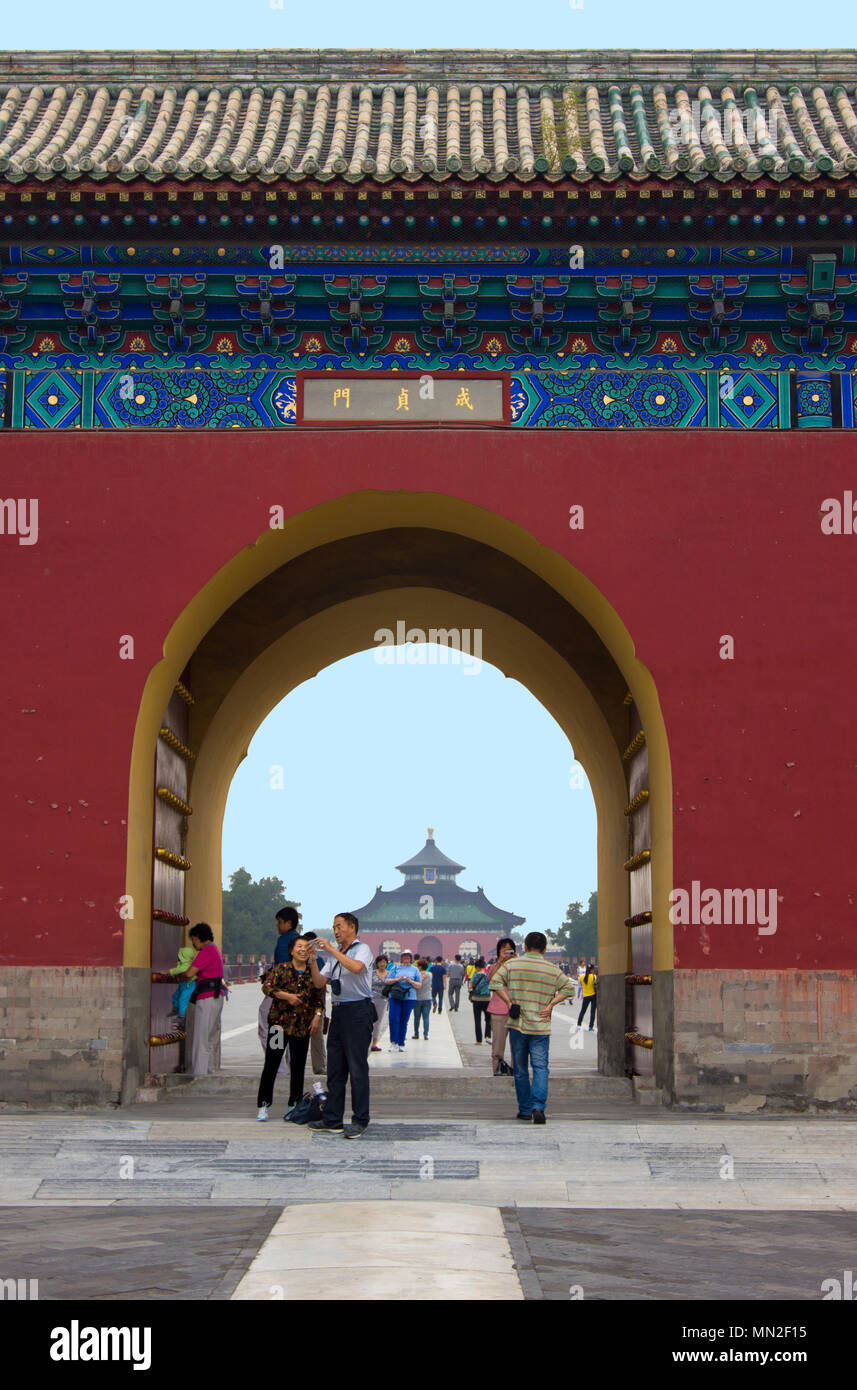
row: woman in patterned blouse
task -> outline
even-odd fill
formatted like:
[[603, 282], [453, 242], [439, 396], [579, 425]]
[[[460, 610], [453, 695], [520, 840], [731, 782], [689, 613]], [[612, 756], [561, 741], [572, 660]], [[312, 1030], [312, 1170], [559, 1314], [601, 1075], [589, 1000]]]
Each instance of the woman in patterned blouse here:
[[272, 1103], [274, 1085], [287, 1042], [289, 1048], [290, 1070], [289, 1100], [286, 1118], [303, 1094], [306, 1061], [311, 1036], [322, 1027], [324, 995], [313, 983], [308, 964], [312, 941], [297, 936], [290, 944], [290, 961], [273, 967], [262, 984], [263, 993], [271, 998], [264, 1066], [258, 1090], [258, 1121], [268, 1120], [268, 1109]]

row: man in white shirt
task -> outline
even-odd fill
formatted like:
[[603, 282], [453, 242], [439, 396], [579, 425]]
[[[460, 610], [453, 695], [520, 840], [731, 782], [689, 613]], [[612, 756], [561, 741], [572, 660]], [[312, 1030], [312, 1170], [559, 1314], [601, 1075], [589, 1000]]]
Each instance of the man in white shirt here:
[[[352, 913], [340, 913], [334, 918], [333, 929], [337, 947], [318, 937], [315, 942], [316, 949], [330, 957], [319, 971], [314, 950], [308, 958], [314, 984], [321, 988], [326, 985], [331, 992], [332, 1017], [327, 1039], [327, 1070], [328, 1094], [322, 1119], [309, 1122], [309, 1128], [318, 1132], [343, 1133], [349, 1139], [361, 1137], [369, 1123], [370, 1082], [368, 1057], [375, 1017], [371, 980], [374, 957], [370, 948], [358, 940], [358, 920]], [[346, 1083], [351, 1078], [352, 1124], [343, 1127]]]

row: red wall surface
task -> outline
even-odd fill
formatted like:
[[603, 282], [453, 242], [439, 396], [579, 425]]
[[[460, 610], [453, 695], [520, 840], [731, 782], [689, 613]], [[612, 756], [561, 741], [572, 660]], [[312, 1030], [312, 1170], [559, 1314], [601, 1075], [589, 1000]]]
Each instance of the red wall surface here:
[[[853, 716], [857, 637], [853, 614], [857, 537], [821, 534], [820, 503], [855, 486], [855, 439], [844, 432], [783, 433], [499, 431], [493, 432], [227, 432], [217, 433], [10, 434], [0, 438], [1, 496], [39, 498], [39, 539], [34, 546], [0, 534], [3, 647], [0, 674], [4, 733], [0, 828], [0, 960], [12, 964], [120, 964], [123, 927], [114, 906], [123, 891], [130, 750], [142, 689], [172, 622], [216, 570], [266, 530], [271, 504], [293, 513], [366, 488], [449, 493], [514, 521], [576, 565], [616, 608], [657, 684], [670, 743], [674, 783], [675, 886], [777, 888], [778, 932], [762, 938], [746, 927], [676, 929], [676, 964], [688, 968], [841, 968], [857, 964], [853, 814], [855, 771]], [[567, 528], [572, 503], [585, 507], [584, 531]], [[134, 635], [136, 660], [119, 660], [119, 638]], [[735, 637], [735, 661], [718, 658], [721, 635]]]

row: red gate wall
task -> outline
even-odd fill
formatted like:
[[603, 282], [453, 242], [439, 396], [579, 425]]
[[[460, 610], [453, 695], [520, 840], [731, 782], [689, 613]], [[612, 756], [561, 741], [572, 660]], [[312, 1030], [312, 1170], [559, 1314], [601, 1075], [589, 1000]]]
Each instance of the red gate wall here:
[[[844, 433], [485, 431], [219, 433], [19, 434], [0, 439], [3, 497], [39, 498], [39, 543], [19, 546], [16, 536], [0, 535], [4, 639], [0, 678], [5, 735], [1, 809], [0, 963], [17, 966], [114, 966], [122, 962], [122, 925], [115, 910], [124, 882], [129, 760], [143, 684], [177, 615], [220, 567], [267, 529], [270, 505], [283, 504], [287, 515], [366, 488], [448, 493], [508, 518], [577, 566], [617, 610], [658, 688], [669, 741], [674, 781], [674, 884], [778, 888], [777, 934], [760, 937], [746, 929], [676, 930], [676, 960], [700, 997], [716, 985], [705, 971], [841, 971], [841, 1028], [853, 1017], [857, 934], [854, 863], [849, 842], [854, 800], [853, 685], [857, 668], [857, 632], [852, 616], [857, 538], [821, 533], [821, 502], [855, 487], [854, 441]], [[135, 660], [118, 660], [120, 635], [135, 636]], [[584, 506], [584, 530], [568, 529], [571, 505]], [[723, 634], [735, 638], [735, 660], [718, 657]]]

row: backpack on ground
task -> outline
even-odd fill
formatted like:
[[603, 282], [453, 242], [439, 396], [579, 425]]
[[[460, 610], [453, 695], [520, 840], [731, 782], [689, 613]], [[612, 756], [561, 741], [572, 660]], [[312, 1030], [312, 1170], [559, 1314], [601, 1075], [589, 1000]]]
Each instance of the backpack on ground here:
[[313, 1120], [322, 1118], [324, 1104], [327, 1098], [326, 1094], [318, 1095], [312, 1092], [305, 1094], [297, 1103], [287, 1118], [292, 1122], [298, 1124], [306, 1124]]

